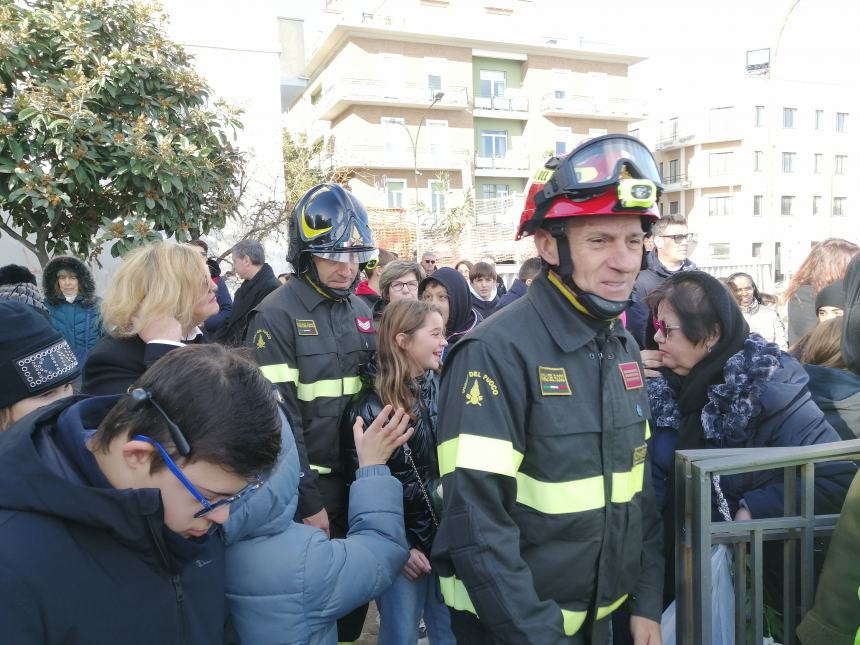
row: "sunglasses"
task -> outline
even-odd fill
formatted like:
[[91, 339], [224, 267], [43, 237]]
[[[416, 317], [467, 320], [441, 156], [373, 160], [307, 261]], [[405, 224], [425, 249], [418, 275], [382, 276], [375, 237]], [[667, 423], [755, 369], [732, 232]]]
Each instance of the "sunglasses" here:
[[670, 325], [664, 320], [658, 320], [656, 317], [652, 319], [652, 323], [655, 330], [660, 332], [664, 339], [668, 341], [670, 333], [673, 330], [679, 330], [683, 328], [680, 326], [676, 326]]
[[666, 235], [658, 235], [662, 238], [672, 239], [676, 244], [680, 244], [684, 242], [692, 243], [694, 240], [694, 234], [688, 233], [689, 234]]

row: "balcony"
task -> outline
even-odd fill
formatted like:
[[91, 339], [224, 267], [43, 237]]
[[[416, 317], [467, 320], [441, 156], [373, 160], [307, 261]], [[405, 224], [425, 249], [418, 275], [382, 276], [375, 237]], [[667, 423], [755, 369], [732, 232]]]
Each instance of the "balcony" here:
[[475, 155], [475, 177], [517, 177], [528, 178], [530, 175], [529, 159], [527, 155], [521, 154], [510, 153], [504, 156], [498, 157]]
[[[361, 78], [341, 78], [326, 87], [315, 101], [315, 109], [318, 119], [332, 120], [351, 105], [388, 105], [406, 108], [427, 108], [433, 100], [435, 94], [440, 89], [430, 89], [425, 84]], [[434, 110], [444, 109], [463, 110], [468, 109], [468, 95], [466, 86], [448, 86], [441, 89], [444, 94], [443, 98], [435, 104]]]
[[599, 99], [583, 95], [576, 95], [566, 94], [560, 97], [556, 92], [551, 92], [544, 95], [541, 102], [541, 112], [544, 116], [588, 118], [596, 118], [629, 122], [645, 119], [644, 103], [624, 98], [607, 98]]
[[667, 175], [663, 177], [664, 193], [676, 192], [682, 190], [690, 188], [692, 184], [691, 180], [685, 175], [675, 174], [677, 175]]
[[[415, 167], [415, 160], [411, 146], [394, 146], [382, 144], [377, 145], [337, 143], [332, 151], [324, 151], [319, 162], [322, 168], [365, 168], [400, 169], [407, 170], [411, 173]], [[422, 170], [444, 170], [463, 171], [467, 169], [469, 157], [469, 151], [465, 149], [441, 149], [419, 146], [417, 153], [417, 169]]]
[[505, 97], [501, 96], [491, 97], [483, 97], [475, 96], [473, 106], [473, 117], [501, 118], [506, 119], [524, 120], [528, 119], [529, 102], [527, 96], [513, 96]]

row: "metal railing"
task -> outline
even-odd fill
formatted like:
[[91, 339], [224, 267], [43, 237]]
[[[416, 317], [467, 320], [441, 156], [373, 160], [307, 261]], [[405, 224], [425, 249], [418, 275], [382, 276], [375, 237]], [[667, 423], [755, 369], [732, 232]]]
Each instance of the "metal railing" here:
[[499, 96], [487, 97], [479, 96], [475, 96], [473, 100], [474, 109], [479, 110], [518, 112], [528, 112], [529, 108], [528, 96], [513, 96], [509, 97]]
[[[813, 508], [815, 465], [823, 462], [855, 460], [860, 457], [860, 439], [849, 441], [798, 447], [677, 451], [675, 461], [675, 567], [677, 644], [682, 645], [710, 645], [712, 629], [711, 598], [711, 546], [719, 544], [729, 544], [733, 552], [733, 573], [735, 593], [735, 644], [762, 643], [764, 628], [764, 585], [763, 576], [764, 542], [783, 541], [783, 645], [797, 644], [795, 631], [798, 621], [812, 606], [814, 591], [814, 539], [832, 534], [839, 515], [816, 515]], [[726, 475], [776, 469], [784, 469], [784, 517], [728, 522], [712, 522], [712, 475]], [[800, 612], [796, 606], [798, 580], [800, 585]], [[800, 576], [796, 575], [799, 556]], [[748, 595], [751, 609], [747, 616]]]

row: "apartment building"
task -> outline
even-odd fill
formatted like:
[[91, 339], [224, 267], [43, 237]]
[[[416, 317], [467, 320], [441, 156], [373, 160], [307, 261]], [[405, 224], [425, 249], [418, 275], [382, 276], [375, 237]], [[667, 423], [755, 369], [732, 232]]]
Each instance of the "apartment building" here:
[[[627, 132], [630, 124], [644, 117], [644, 106], [632, 97], [627, 68], [642, 58], [607, 44], [550, 35], [546, 21], [529, 28], [531, 2], [504, 0], [490, 3], [450, 2], [443, 0], [400, 0], [396, 2], [326, 2], [327, 7], [306, 18], [307, 86], [284, 117], [288, 129], [326, 142], [323, 166], [356, 169], [352, 189], [368, 206], [415, 209], [416, 204], [435, 214], [460, 205], [468, 193], [480, 203], [522, 195], [527, 181], [551, 154], [566, 152], [583, 139], [610, 132]], [[511, 205], [500, 224], [512, 225], [521, 208], [521, 200], [508, 199]]]
[[[856, 171], [852, 166], [852, 144], [858, 140], [855, 132], [856, 101], [843, 87], [805, 82], [780, 81], [763, 76], [738, 79], [730, 84], [720, 83], [720, 91], [678, 113], [677, 108], [655, 106], [657, 113], [652, 123], [655, 153], [666, 186], [661, 205], [663, 214], [683, 214], [698, 238], [692, 259], [708, 266], [766, 265], [764, 289], [786, 280], [806, 256], [812, 243], [828, 237], [840, 237], [860, 242], [860, 230], [851, 215], [856, 208]], [[667, 100], [663, 106], [677, 105], [676, 100]]]

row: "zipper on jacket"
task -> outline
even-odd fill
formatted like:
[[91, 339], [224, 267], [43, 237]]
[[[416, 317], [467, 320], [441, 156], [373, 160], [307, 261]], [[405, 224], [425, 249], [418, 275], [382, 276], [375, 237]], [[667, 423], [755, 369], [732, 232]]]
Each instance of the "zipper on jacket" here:
[[184, 592], [181, 581], [180, 575], [179, 574], [171, 576], [171, 581], [173, 585], [177, 602], [178, 616], [180, 635], [180, 643], [184, 644], [187, 642], [185, 625], [184, 602]]

